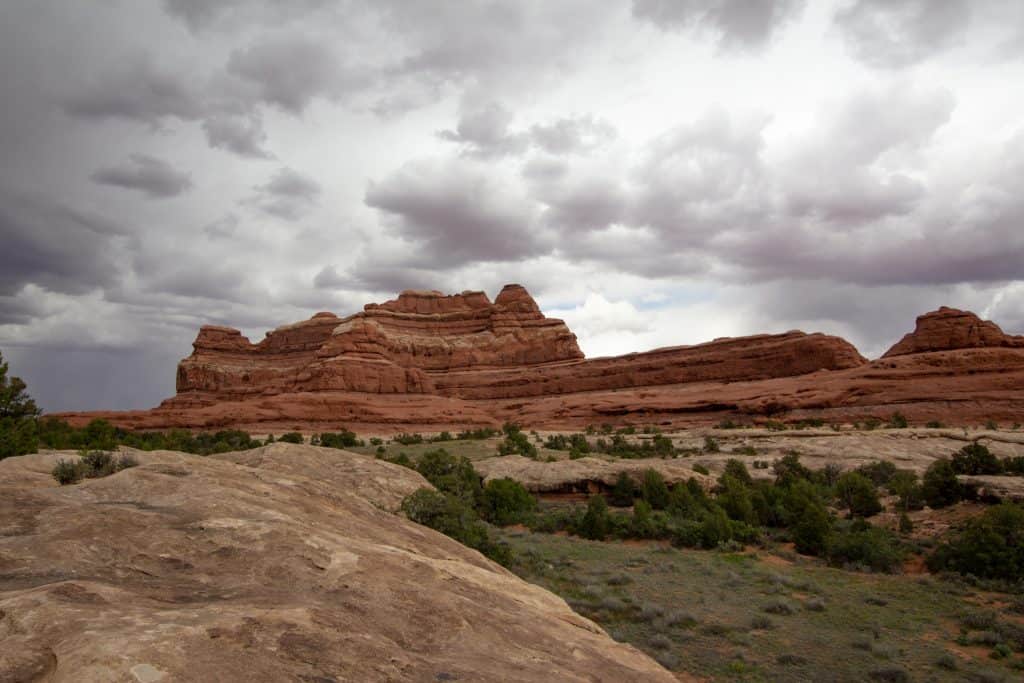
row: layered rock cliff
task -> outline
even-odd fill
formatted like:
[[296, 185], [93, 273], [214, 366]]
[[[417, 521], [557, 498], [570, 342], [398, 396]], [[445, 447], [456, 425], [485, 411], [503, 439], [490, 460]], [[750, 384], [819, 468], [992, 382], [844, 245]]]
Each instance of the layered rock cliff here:
[[[400, 428], [494, 424], [513, 419], [531, 425], [583, 425], [600, 422], [682, 424], [716, 421], [726, 417], [826, 418], [831, 421], [886, 418], [898, 410], [914, 421], [1024, 420], [1024, 337], [1013, 337], [971, 313], [946, 308], [918, 317], [917, 326], [878, 361], [868, 362], [843, 338], [799, 332], [743, 337], [606, 358], [584, 359], [574, 336], [562, 320], [546, 318], [523, 286], [507, 285], [493, 302], [481, 291], [447, 296], [435, 291], [405, 291], [394, 301], [366, 305], [363, 311], [342, 319], [329, 312], [271, 331], [256, 345], [232, 328], [209, 326], [201, 328], [192, 354], [178, 365], [177, 394], [155, 410], [103, 415], [124, 426], [141, 428], [241, 426], [252, 429], [328, 428], [333, 424], [361, 424]], [[70, 416], [79, 423], [97, 414]]]

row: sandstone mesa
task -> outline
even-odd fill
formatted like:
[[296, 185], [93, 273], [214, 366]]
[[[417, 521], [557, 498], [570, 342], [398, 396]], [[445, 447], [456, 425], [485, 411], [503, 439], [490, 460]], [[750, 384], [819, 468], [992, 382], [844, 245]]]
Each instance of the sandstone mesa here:
[[510, 419], [534, 427], [580, 427], [590, 424], [658, 424], [668, 427], [710, 424], [726, 418], [750, 421], [772, 417], [795, 420], [813, 417], [832, 422], [887, 418], [896, 410], [917, 424], [936, 419], [953, 425], [1024, 418], [1024, 337], [1005, 335], [998, 326], [969, 312], [944, 307], [918, 317], [916, 327], [878, 360], [864, 359], [852, 344], [836, 336], [795, 331], [727, 339], [604, 358], [585, 359], [573, 334], [563, 321], [546, 317], [521, 285], [506, 285], [492, 303], [483, 291], [446, 295], [436, 291], [405, 291], [394, 301], [366, 305], [363, 311], [342, 319], [328, 312], [273, 330], [255, 345], [234, 328], [204, 325], [177, 371], [177, 394], [150, 411], [65, 414], [73, 424], [102, 416], [126, 428], [153, 429], [180, 427], [199, 429], [238, 427], [258, 431], [290, 429], [333, 429], [346, 424], [389, 430], [499, 424]]

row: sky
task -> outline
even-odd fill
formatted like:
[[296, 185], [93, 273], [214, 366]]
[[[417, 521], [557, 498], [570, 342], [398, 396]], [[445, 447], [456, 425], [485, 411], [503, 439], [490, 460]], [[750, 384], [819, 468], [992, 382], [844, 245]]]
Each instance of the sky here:
[[589, 357], [796, 328], [840, 335], [874, 358], [913, 328], [915, 316], [943, 305], [973, 310], [1015, 334], [1024, 330], [1024, 4], [1015, 0], [417, 0], [92, 0], [5, 0], [0, 15], [0, 351], [46, 411], [147, 408], [174, 394], [175, 369], [203, 323], [230, 325], [257, 341], [269, 330], [325, 310], [346, 316], [407, 289], [484, 290], [493, 298], [505, 282], [525, 285], [548, 315], [566, 319]]

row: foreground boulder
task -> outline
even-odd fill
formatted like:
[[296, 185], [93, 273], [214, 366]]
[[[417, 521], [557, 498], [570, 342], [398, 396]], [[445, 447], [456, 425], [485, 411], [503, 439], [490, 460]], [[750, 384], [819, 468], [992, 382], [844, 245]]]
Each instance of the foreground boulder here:
[[31, 455], [0, 462], [0, 681], [400, 681], [675, 680], [669, 673], [631, 646], [618, 643], [551, 593], [522, 581], [474, 551], [394, 514], [403, 497], [427, 483], [411, 470], [343, 451], [276, 443], [256, 450], [206, 458], [170, 452], [132, 452], [141, 465], [104, 478], [58, 488], [48, 473], [60, 454]]

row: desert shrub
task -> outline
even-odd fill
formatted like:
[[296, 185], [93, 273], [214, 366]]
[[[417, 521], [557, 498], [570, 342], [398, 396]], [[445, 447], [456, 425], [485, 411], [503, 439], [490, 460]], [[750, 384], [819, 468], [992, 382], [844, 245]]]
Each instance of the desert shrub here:
[[423, 454], [416, 464], [415, 469], [439, 490], [459, 498], [475, 509], [480, 505], [482, 498], [481, 478], [467, 458], [453, 456], [443, 449], [437, 449]]
[[1005, 474], [1011, 475], [1024, 476], [1024, 456], [1009, 456], [1002, 459], [1002, 467]]
[[297, 444], [302, 444], [304, 441], [302, 434], [297, 432], [290, 432], [283, 434], [279, 437], [278, 441], [281, 442]]
[[850, 472], [841, 476], [836, 484], [836, 496], [842, 508], [849, 510], [851, 516], [869, 517], [876, 514], [882, 510], [875, 487], [871, 480], [857, 472]]
[[441, 432], [428, 440], [431, 442], [445, 442], [454, 440], [454, 438], [449, 431], [441, 431]]
[[765, 612], [771, 614], [786, 616], [794, 614], [797, 610], [793, 604], [785, 600], [775, 600], [765, 605], [762, 609]]
[[635, 503], [629, 531], [631, 536], [635, 538], [646, 539], [656, 538], [660, 535], [658, 526], [655, 523], [652, 516], [652, 509], [649, 503], [644, 500], [639, 500]]
[[791, 528], [791, 535], [797, 552], [809, 555], [820, 555], [826, 550], [832, 527], [832, 519], [826, 507], [816, 499], [810, 499], [805, 501], [800, 514]]
[[403, 500], [401, 508], [410, 520], [438, 531], [504, 565], [510, 564], [511, 558], [507, 546], [496, 544], [490, 539], [486, 527], [479, 520], [474, 510], [462, 499], [453, 495], [427, 489], [420, 489]]
[[954, 472], [958, 474], [975, 475], [998, 474], [1002, 473], [1002, 464], [995, 455], [991, 453], [987, 447], [978, 443], [972, 443], [962, 448], [952, 456], [951, 463]]
[[404, 432], [392, 436], [392, 441], [404, 445], [415, 445], [424, 443], [424, 437], [419, 433], [405, 433]]
[[922, 487], [922, 495], [926, 504], [933, 508], [942, 508], [953, 504], [963, 499], [963, 490], [956, 476], [956, 472], [948, 459], [943, 458], [935, 461], [928, 467], [923, 478]]
[[891, 572], [903, 558], [898, 543], [890, 531], [862, 523], [855, 523], [845, 528], [833, 531], [828, 540], [826, 548], [826, 559], [834, 566], [854, 565], [880, 572]]
[[833, 463], [828, 463], [822, 468], [814, 473], [816, 481], [827, 487], [833, 487], [843, 474], [843, 469], [840, 465]]
[[586, 512], [580, 522], [577, 531], [578, 535], [591, 540], [602, 540], [607, 536], [609, 528], [609, 515], [605, 499], [599, 495], [594, 495], [589, 498]]
[[523, 433], [517, 425], [509, 423], [502, 428], [505, 434], [505, 439], [498, 447], [498, 454], [502, 456], [516, 454], [535, 459], [538, 454], [536, 447], [531, 443], [527, 434]]
[[362, 441], [358, 439], [356, 433], [344, 429], [335, 433], [326, 432], [320, 435], [320, 445], [325, 447], [342, 449], [343, 448], [348, 448], [365, 445]]
[[749, 486], [753, 484], [753, 480], [747, 469], [745, 464], [741, 461], [731, 457], [726, 463], [723, 473], [718, 481], [721, 483], [723, 477], [731, 477], [745, 486]]
[[789, 453], [784, 456], [773, 463], [773, 470], [776, 476], [776, 485], [783, 486], [789, 486], [799, 480], [809, 480], [813, 477], [811, 471], [800, 463], [799, 456], [795, 453]]
[[484, 519], [494, 524], [503, 526], [524, 521], [528, 515], [536, 509], [537, 501], [519, 482], [506, 478], [490, 480], [483, 488], [481, 506], [481, 513]]
[[897, 472], [897, 468], [893, 463], [886, 461], [876, 461], [860, 466], [854, 471], [868, 479], [876, 486], [884, 486], [888, 484], [892, 478]]
[[82, 450], [78, 461], [71, 461], [59, 460], [51, 472], [52, 476], [59, 484], [64, 485], [76, 483], [85, 478], [98, 478], [107, 476], [128, 468], [138, 466], [138, 461], [133, 457], [127, 454], [117, 458], [112, 452], [93, 450]]
[[897, 508], [904, 511], [923, 509], [925, 503], [923, 494], [923, 490], [916, 473], [908, 470], [897, 470], [888, 481], [887, 488], [892, 494], [898, 496]]
[[79, 469], [76, 463], [61, 459], [56, 464], [52, 471], [53, 478], [61, 485], [66, 485], [74, 483], [80, 480], [81, 474]]
[[705, 436], [703, 450], [708, 453], [715, 453], [720, 452], [720, 446], [718, 442], [714, 437], [710, 436]]
[[971, 519], [960, 533], [948, 542], [941, 545], [928, 559], [928, 567], [933, 571], [947, 570], [989, 579], [998, 579], [1019, 582], [1024, 578], [1024, 509], [1017, 505], [1009, 503], [1003, 503], [988, 509], [978, 517]]
[[908, 427], [908, 422], [905, 416], [898, 412], [894, 412], [890, 418], [889, 423], [890, 428], [903, 429]]
[[459, 440], [483, 440], [497, 436], [499, 432], [493, 428], [483, 427], [484, 428], [467, 429], [458, 433], [456, 437]]
[[655, 509], [662, 510], [668, 506], [669, 500], [669, 490], [662, 475], [654, 469], [647, 469], [644, 473], [641, 488], [641, 497]]
[[693, 471], [705, 475], [709, 475], [710, 471], [703, 464], [697, 463], [692, 466]]
[[616, 507], [627, 507], [632, 506], [637, 492], [637, 488], [632, 478], [625, 472], [620, 472], [609, 494], [609, 502]]
[[750, 489], [739, 480], [728, 474], [721, 477], [715, 502], [722, 508], [730, 519], [751, 524], [757, 523], [757, 516], [753, 507]]
[[905, 511], [899, 515], [898, 528], [900, 533], [907, 534], [911, 533], [915, 529], [912, 521]]
[[928, 428], [933, 429], [943, 428], [944, 424], [939, 421], [932, 420], [927, 422], [925, 426]]
[[375, 446], [382, 446], [384, 442], [380, 437], [371, 437], [369, 440], [370, 445]]

